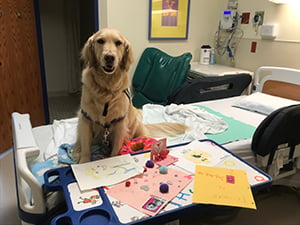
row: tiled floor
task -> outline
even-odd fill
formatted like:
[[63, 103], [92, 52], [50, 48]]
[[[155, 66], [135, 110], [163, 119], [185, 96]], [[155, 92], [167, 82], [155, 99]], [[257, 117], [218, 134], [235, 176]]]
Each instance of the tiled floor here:
[[188, 217], [181, 219], [180, 225], [300, 225], [300, 192], [291, 188], [289, 188], [278, 186], [274, 186], [271, 190], [265, 191], [257, 194], [255, 198], [257, 210], [246, 209], [242, 209], [236, 214], [230, 216], [226, 216], [217, 218], [208, 218], [191, 215]]
[[51, 97], [48, 99], [49, 111], [50, 118], [50, 122], [51, 124], [55, 118], [56, 120], [70, 118], [76, 116], [80, 106], [80, 94], [72, 94], [74, 95], [62, 96], [55, 97]]

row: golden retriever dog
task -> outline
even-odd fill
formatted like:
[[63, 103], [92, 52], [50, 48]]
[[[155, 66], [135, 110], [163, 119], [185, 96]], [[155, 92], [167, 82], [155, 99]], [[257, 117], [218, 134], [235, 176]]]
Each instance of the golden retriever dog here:
[[77, 139], [72, 156], [75, 161], [79, 163], [87, 162], [91, 160], [91, 154], [90, 150], [92, 145], [106, 146], [110, 154], [107, 156], [113, 156], [118, 155], [125, 141], [140, 136], [160, 136], [174, 136], [183, 133], [187, 128], [185, 125], [176, 123], [165, 123], [144, 125], [142, 122], [142, 116], [141, 111], [135, 108], [132, 103], [127, 91], [130, 85], [129, 77], [127, 73], [133, 60], [133, 54], [131, 46], [128, 40], [115, 29], [105, 28], [97, 32], [90, 37], [85, 44], [82, 50], [82, 58], [85, 64], [82, 74], [82, 90], [78, 124]]

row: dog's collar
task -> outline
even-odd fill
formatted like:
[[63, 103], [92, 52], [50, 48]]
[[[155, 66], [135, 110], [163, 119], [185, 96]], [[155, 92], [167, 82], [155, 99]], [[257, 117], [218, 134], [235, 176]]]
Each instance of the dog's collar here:
[[126, 116], [122, 116], [114, 119], [108, 123], [102, 124], [98, 121], [93, 121], [91, 117], [89, 116], [87, 112], [82, 109], [80, 110], [83, 116], [88, 120], [95, 123], [96, 124], [102, 126], [104, 129], [103, 138], [103, 142], [101, 143], [105, 144], [103, 145], [109, 147], [109, 141], [108, 137], [110, 134], [110, 133], [109, 129], [111, 125], [116, 123], [124, 119], [125, 117]]
[[[93, 122], [98, 125], [102, 126], [104, 128], [103, 139], [103, 144], [108, 147], [109, 145], [109, 141], [108, 137], [110, 133], [109, 129], [111, 125], [115, 124], [115, 123], [119, 122], [124, 119], [126, 115], [116, 118], [110, 121], [109, 123], [101, 124], [100, 121], [95, 121], [89, 116], [87, 112], [82, 109], [80, 111], [83, 116], [83, 117], [92, 122]], [[103, 113], [102, 111], [102, 116], [107, 116], [109, 104], [109, 102], [106, 102], [104, 106]], [[131, 103], [131, 101], [130, 93], [128, 89], [127, 88], [124, 92], [128, 98]]]
[[103, 113], [102, 111], [102, 116], [105, 116], [103, 117], [107, 116], [108, 110], [109, 102], [106, 102], [104, 106]]
[[[95, 121], [89, 116], [87, 112], [82, 109], [81, 108], [81, 113], [84, 117], [90, 121], [91, 121], [103, 127], [108, 129], [113, 124], [119, 122], [125, 118], [125, 114], [124, 116], [121, 116], [110, 121], [109, 123], [101, 124], [100, 121]], [[103, 113], [102, 111], [102, 116], [107, 116], [109, 104], [109, 102], [106, 102], [104, 106]], [[123, 92], [125, 93], [129, 100], [130, 101], [131, 99], [131, 95], [129, 89], [125, 89]]]
[[90, 121], [91, 121], [105, 128], [109, 128], [111, 125], [116, 123], [124, 119], [126, 117], [124, 116], [123, 116], [116, 118], [112, 120], [108, 123], [103, 124], [98, 121], [96, 121], [92, 120], [92, 119], [88, 114], [87, 112], [82, 109], [81, 110], [80, 109], [81, 113], [84, 117]]
[[131, 102], [131, 96], [132, 98], [131, 93], [129, 88], [128, 88], [123, 91], [126, 95]]
[[[109, 102], [106, 102], [104, 106], [103, 113], [102, 111], [102, 116], [107, 116], [109, 104]], [[129, 89], [128, 88], [123, 91], [126, 95], [128, 98], [130, 102], [131, 100], [131, 94]]]

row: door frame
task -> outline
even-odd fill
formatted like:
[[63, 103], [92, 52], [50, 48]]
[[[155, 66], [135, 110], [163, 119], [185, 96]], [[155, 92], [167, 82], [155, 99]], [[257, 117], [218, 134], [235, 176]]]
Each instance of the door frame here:
[[[46, 80], [46, 75], [44, 57], [43, 45], [42, 36], [41, 24], [39, 6], [39, 0], [33, 0], [34, 4], [34, 8], [36, 27], [37, 35], [39, 60], [42, 85], [42, 91], [44, 107], [45, 124], [49, 124], [50, 120], [49, 109], [48, 98]], [[95, 32], [100, 29], [99, 28], [99, 5], [98, 0], [94, 0], [94, 16], [95, 14], [94, 21], [94, 30]]]
[[42, 91], [44, 106], [45, 123], [48, 124], [49, 124], [49, 111], [48, 98], [46, 82], [46, 77], [44, 60], [44, 56], [42, 38], [41, 23], [40, 19], [39, 4], [38, 0], [33, 0], [34, 2], [34, 9], [36, 26], [37, 36], [39, 56], [40, 69], [42, 85]]

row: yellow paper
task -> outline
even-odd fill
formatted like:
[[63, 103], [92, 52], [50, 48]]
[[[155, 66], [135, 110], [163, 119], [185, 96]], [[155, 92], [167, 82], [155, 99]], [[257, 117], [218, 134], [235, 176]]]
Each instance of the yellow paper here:
[[256, 205], [254, 200], [249, 182], [247, 176], [246, 172], [242, 170], [233, 170], [224, 168], [210, 167], [197, 165], [196, 168], [194, 182], [194, 186], [193, 203], [215, 204], [218, 205], [232, 206], [248, 208], [256, 209]]

